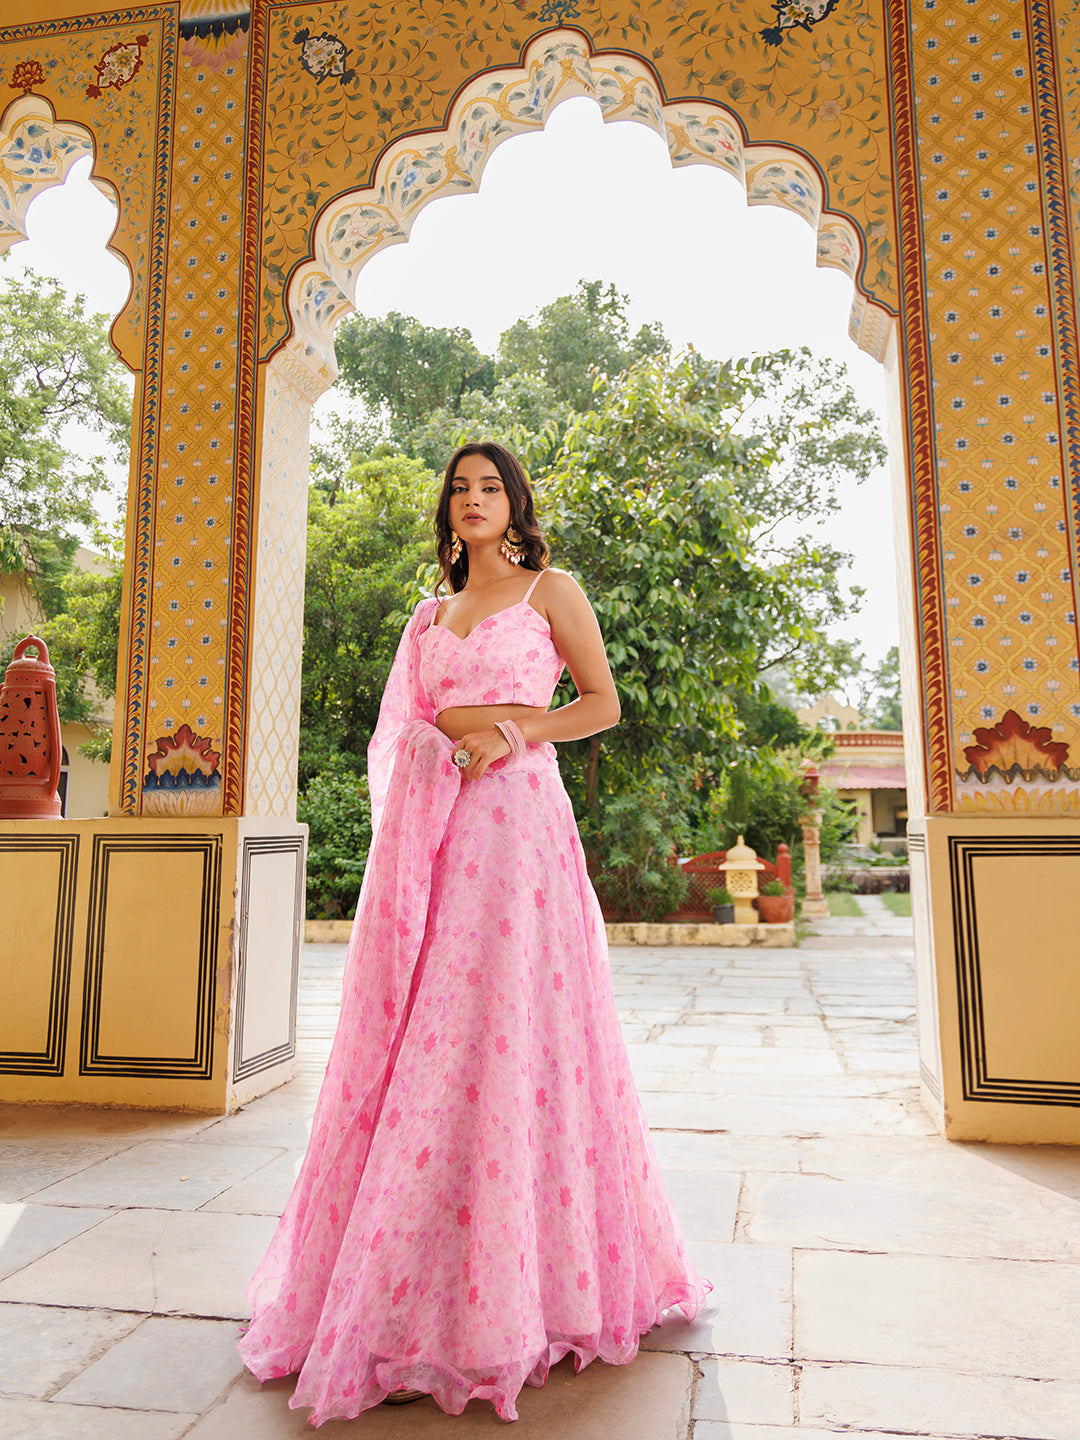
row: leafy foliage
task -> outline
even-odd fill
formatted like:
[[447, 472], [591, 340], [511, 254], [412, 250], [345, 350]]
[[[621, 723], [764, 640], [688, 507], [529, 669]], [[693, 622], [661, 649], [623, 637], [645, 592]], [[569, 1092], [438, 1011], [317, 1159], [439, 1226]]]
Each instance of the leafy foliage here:
[[330, 493], [312, 489], [309, 511], [301, 707], [300, 779], [303, 783], [338, 757], [345, 757], [355, 774], [364, 771], [366, 745], [376, 722], [382, 692], [399, 637], [406, 594], [413, 585], [418, 566], [433, 556], [430, 518], [435, 498], [434, 479], [419, 462], [400, 456], [383, 456], [357, 463], [339, 488]]
[[658, 920], [679, 906], [688, 888], [687, 878], [674, 863], [674, 838], [686, 828], [679, 796], [654, 786], [611, 796], [588, 812], [581, 826], [583, 845], [590, 862], [590, 871], [607, 918]]
[[[617, 731], [559, 748], [564, 777], [577, 805], [601, 893], [621, 914], [668, 913], [680, 878], [669, 862], [673, 842], [692, 850], [687, 823], [719, 849], [733, 813], [763, 852], [774, 854], [780, 838], [796, 848], [804, 804], [798, 762], [807, 734], [761, 678], [782, 672], [798, 691], [826, 688], [845, 672], [850, 647], [828, 644], [825, 631], [859, 601], [838, 577], [849, 557], [814, 537], [814, 526], [837, 507], [840, 482], [864, 477], [885, 454], [870, 415], [857, 406], [842, 367], [797, 351], [717, 364], [692, 351], [674, 357], [659, 325], [630, 331], [627, 297], [594, 280], [508, 328], [486, 364], [465, 331], [433, 330], [400, 315], [343, 327], [339, 356], [343, 378], [364, 407], [317, 457], [305, 657], [304, 774], [315, 774], [334, 753], [358, 768], [404, 607], [390, 598], [391, 578], [408, 598], [427, 543], [423, 525], [360, 553], [365, 527], [385, 518], [363, 502], [364, 485], [344, 460], [353, 441], [377, 466], [399, 465], [373, 437], [386, 436], [424, 469], [439, 473], [453, 447], [465, 439], [497, 438], [521, 455], [534, 478], [540, 514], [556, 562], [582, 579], [607, 639], [624, 717]], [[846, 827], [846, 812], [833, 813], [827, 800], [826, 850]], [[574, 693], [566, 681], [556, 701]]]
[[[805, 779], [802, 765], [814, 742], [809, 740], [799, 747], [787, 747], [774, 751], [765, 746], [743, 761], [718, 772], [697, 817], [694, 841], [696, 853], [729, 848], [740, 834], [760, 854], [773, 860], [781, 843], [788, 845], [797, 868], [801, 861], [802, 844], [801, 821], [811, 807], [802, 792]], [[831, 785], [823, 781], [819, 786], [816, 807], [821, 810], [820, 841], [822, 862], [837, 858], [853, 833], [851, 812]]]
[[307, 874], [307, 918], [353, 918], [371, 838], [371, 815], [367, 776], [357, 776], [345, 756], [330, 758], [325, 769], [311, 779], [298, 799], [297, 818], [309, 826]]
[[[57, 701], [61, 722], [91, 724], [100, 712], [102, 699], [115, 695], [117, 679], [117, 650], [120, 618], [122, 567], [115, 558], [106, 558], [100, 571], [69, 570], [57, 587], [52, 615], [39, 626], [57, 676]], [[111, 755], [112, 736], [104, 726], [81, 749], [89, 758], [108, 762]]]
[[891, 730], [902, 730], [902, 715], [900, 685], [899, 651], [897, 646], [892, 646], [879, 664], [866, 672], [860, 692], [859, 707], [872, 728]]
[[613, 380], [643, 358], [666, 355], [670, 346], [659, 323], [644, 325], [632, 336], [627, 315], [628, 299], [609, 283], [581, 280], [574, 294], [560, 297], [542, 308], [532, 320], [520, 319], [501, 335], [497, 365], [498, 380], [524, 376], [543, 382], [554, 403], [552, 409], [582, 413], [591, 409], [598, 379]]
[[494, 362], [477, 349], [467, 329], [428, 327], [414, 319], [392, 311], [382, 320], [359, 316], [345, 321], [338, 329], [335, 345], [340, 381], [346, 392], [362, 398], [373, 411], [387, 411], [399, 439], [404, 439], [408, 431], [436, 410], [455, 408], [469, 391], [489, 392], [495, 383]]
[[108, 487], [104, 455], [82, 460], [65, 443], [65, 427], [74, 426], [101, 435], [108, 449], [122, 458], [129, 443], [131, 408], [129, 387], [120, 364], [109, 344], [103, 316], [86, 316], [82, 296], [68, 300], [56, 281], [29, 273], [9, 278], [0, 290], [0, 570], [25, 572], [38, 602], [48, 614], [61, 601], [60, 588], [81, 529], [89, 529], [95, 521], [94, 497]]

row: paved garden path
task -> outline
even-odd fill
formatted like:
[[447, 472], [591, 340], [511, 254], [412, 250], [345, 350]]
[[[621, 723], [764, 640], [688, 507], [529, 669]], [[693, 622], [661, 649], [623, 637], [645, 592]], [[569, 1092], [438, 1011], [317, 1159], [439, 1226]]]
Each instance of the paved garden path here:
[[[710, 1310], [692, 1327], [672, 1319], [645, 1338], [643, 1355], [627, 1368], [557, 1366], [546, 1388], [524, 1392], [513, 1440], [811, 1440], [842, 1433], [851, 1440], [900, 1436], [1080, 1440], [1080, 1151], [951, 1145], [936, 1136], [917, 1100], [910, 940], [853, 922], [829, 921], [798, 950], [624, 949], [613, 952], [615, 984], [628, 1042], [663, 1167], [697, 1264], [715, 1285]], [[234, 1349], [246, 1281], [269, 1238], [297, 1167], [334, 1022], [343, 946], [310, 946], [303, 959], [300, 1064], [291, 1084], [226, 1120], [94, 1111], [0, 1108], [0, 1438], [8, 1440], [278, 1440], [312, 1434], [301, 1412], [289, 1411], [290, 1381], [259, 1387], [241, 1371]], [[423, 1401], [325, 1425], [326, 1440], [473, 1440], [505, 1430], [488, 1406], [475, 1402], [457, 1419]]]

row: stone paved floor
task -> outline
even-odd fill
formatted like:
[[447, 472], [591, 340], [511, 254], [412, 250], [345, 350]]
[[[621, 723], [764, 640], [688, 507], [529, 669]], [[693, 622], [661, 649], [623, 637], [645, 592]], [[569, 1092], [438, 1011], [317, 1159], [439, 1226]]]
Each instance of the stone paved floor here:
[[[814, 1440], [841, 1433], [853, 1440], [907, 1436], [1080, 1440], [1080, 1151], [950, 1145], [937, 1137], [917, 1101], [909, 924], [869, 907], [863, 921], [825, 921], [799, 950], [629, 949], [613, 952], [616, 994], [661, 1161], [696, 1261], [715, 1286], [710, 1310], [692, 1326], [671, 1320], [645, 1338], [643, 1354], [629, 1367], [556, 1368], [546, 1388], [523, 1393], [517, 1440]], [[283, 1440], [311, 1433], [301, 1413], [288, 1410], [289, 1381], [260, 1388], [239, 1369], [234, 1349], [246, 1281], [267, 1242], [296, 1170], [331, 1033], [343, 946], [309, 946], [304, 955], [301, 1062], [291, 1084], [226, 1120], [109, 1112], [0, 1108], [0, 1440]], [[455, 1419], [426, 1401], [324, 1426], [328, 1439], [469, 1440], [504, 1428], [487, 1406], [476, 1403]]]

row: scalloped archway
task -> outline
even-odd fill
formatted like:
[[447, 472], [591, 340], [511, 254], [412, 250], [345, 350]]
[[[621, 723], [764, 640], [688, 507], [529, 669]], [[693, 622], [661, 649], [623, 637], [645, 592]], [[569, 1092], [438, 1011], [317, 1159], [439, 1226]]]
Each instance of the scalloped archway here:
[[814, 160], [794, 147], [748, 144], [743, 126], [731, 111], [712, 101], [663, 103], [652, 71], [642, 60], [621, 52], [592, 52], [581, 32], [565, 29], [547, 32], [528, 45], [521, 66], [479, 75], [459, 93], [443, 131], [399, 138], [380, 157], [372, 184], [339, 197], [323, 209], [314, 227], [309, 257], [293, 270], [286, 295], [291, 332], [273, 358], [291, 373], [310, 372], [303, 388], [313, 396], [323, 392], [336, 376], [332, 337], [338, 321], [353, 309], [358, 272], [378, 251], [407, 240], [417, 214], [434, 199], [477, 190], [488, 160], [498, 146], [515, 135], [542, 129], [551, 110], [568, 98], [587, 95], [599, 104], [604, 121], [636, 121], [654, 130], [666, 142], [673, 167], [704, 163], [721, 169], [743, 186], [748, 204], [777, 206], [798, 213], [816, 232], [817, 265], [842, 270], [856, 287], [848, 325], [854, 343], [881, 362], [896, 318], [859, 286], [866, 250], [858, 226], [848, 217], [825, 206], [826, 185]]

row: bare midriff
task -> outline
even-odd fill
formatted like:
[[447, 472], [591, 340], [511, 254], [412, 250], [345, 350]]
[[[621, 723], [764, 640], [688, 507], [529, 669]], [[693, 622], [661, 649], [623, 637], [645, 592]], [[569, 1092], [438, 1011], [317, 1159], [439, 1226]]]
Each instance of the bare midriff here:
[[525, 717], [546, 713], [546, 707], [532, 707], [521, 704], [502, 704], [495, 705], [447, 708], [440, 712], [435, 721], [436, 727], [453, 742], [457, 743], [465, 735], [481, 730], [493, 728], [496, 722], [510, 720], [518, 721]]

